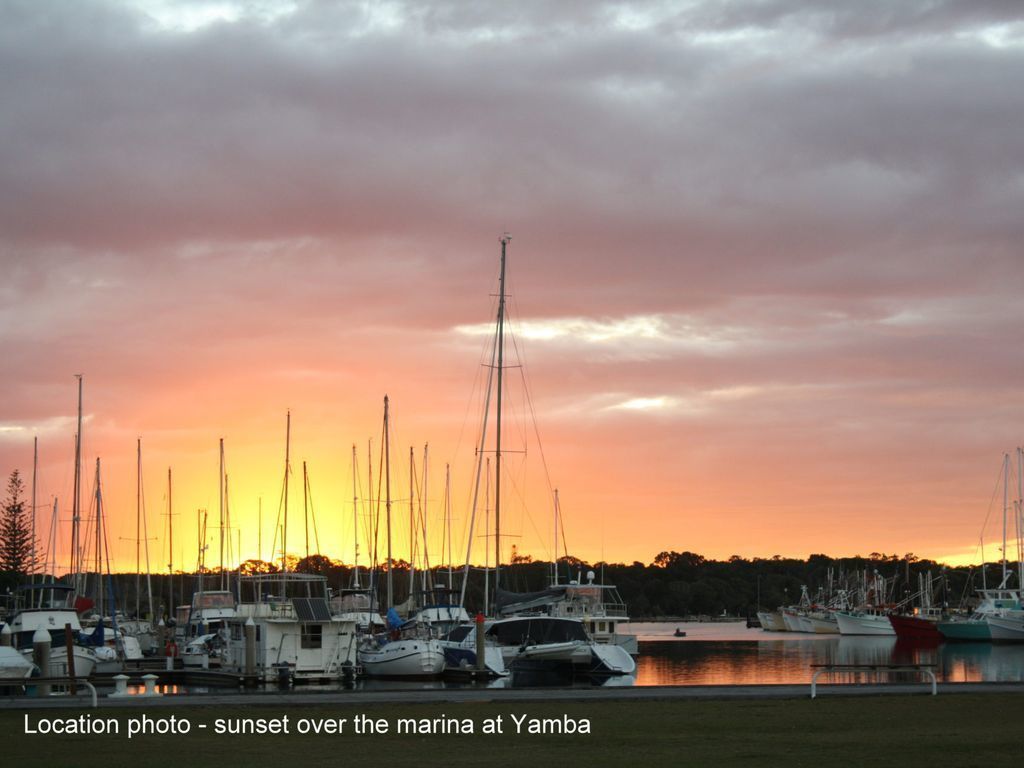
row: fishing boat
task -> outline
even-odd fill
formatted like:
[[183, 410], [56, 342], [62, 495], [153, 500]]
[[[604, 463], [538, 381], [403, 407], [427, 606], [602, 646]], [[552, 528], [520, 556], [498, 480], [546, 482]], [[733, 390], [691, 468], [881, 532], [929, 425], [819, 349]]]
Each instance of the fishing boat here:
[[780, 610], [774, 611], [758, 611], [757, 614], [762, 629], [766, 631], [788, 631], [784, 621]]
[[1024, 611], [1012, 611], [1000, 616], [991, 615], [986, 617], [986, 622], [993, 642], [1008, 642], [1019, 643], [1024, 642]]
[[896, 632], [889, 620], [889, 612], [871, 607], [866, 607], [855, 611], [839, 611], [835, 614], [840, 634], [848, 636], [895, 636]]

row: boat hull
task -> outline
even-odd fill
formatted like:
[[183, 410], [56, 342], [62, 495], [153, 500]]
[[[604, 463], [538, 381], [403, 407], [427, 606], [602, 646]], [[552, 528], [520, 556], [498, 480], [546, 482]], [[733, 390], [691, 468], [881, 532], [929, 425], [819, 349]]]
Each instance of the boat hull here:
[[762, 611], [757, 614], [761, 624], [762, 629], [766, 631], [788, 631], [780, 613], [776, 611]]
[[445, 666], [445, 656], [443, 651], [435, 640], [395, 640], [375, 648], [360, 649], [358, 656], [359, 662], [366, 674], [372, 677], [407, 678], [428, 678], [441, 676]]
[[981, 642], [990, 641], [992, 638], [989, 626], [984, 620], [963, 620], [959, 621], [939, 621], [938, 630], [947, 641], [973, 642]]
[[837, 612], [836, 617], [840, 634], [852, 636], [895, 636], [896, 633], [888, 617], [869, 614], [856, 614]]
[[1005, 616], [999, 617], [991, 616], [986, 619], [993, 642], [1024, 642], [1024, 615], [1020, 616]]
[[943, 638], [938, 629], [937, 621], [930, 620], [914, 616], [906, 616], [890, 615], [889, 620], [899, 640], [915, 643], [939, 644]]

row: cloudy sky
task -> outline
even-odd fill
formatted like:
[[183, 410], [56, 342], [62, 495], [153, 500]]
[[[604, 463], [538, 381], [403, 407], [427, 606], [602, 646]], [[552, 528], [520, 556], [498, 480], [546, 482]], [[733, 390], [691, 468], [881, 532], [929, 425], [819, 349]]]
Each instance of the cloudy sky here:
[[[1014, 0], [639, 2], [125, 2], [2, 0], [0, 11], [0, 345], [5, 372], [0, 411], [0, 470], [31, 475], [33, 435], [40, 443], [39, 514], [44, 537], [56, 495], [62, 543], [69, 533], [77, 372], [84, 375], [86, 496], [100, 456], [114, 556], [134, 564], [136, 438], [142, 438], [146, 508], [155, 563], [166, 566], [166, 471], [174, 467], [175, 564], [195, 565], [197, 508], [218, 515], [218, 438], [226, 440], [230, 505], [244, 556], [269, 555], [281, 497], [286, 410], [293, 410], [290, 552], [304, 554], [300, 461], [307, 460], [322, 550], [352, 561], [352, 443], [359, 445], [358, 496], [366, 498], [368, 449], [378, 476], [383, 394], [392, 397], [395, 497], [408, 506], [408, 448], [431, 444], [427, 495], [435, 563], [445, 463], [451, 463], [456, 550], [463, 550], [502, 232], [509, 231], [509, 305], [520, 367], [509, 370], [505, 530], [522, 551], [551, 556], [551, 485], [559, 488], [569, 551], [583, 558], [648, 562], [662, 549], [689, 549], [714, 557], [905, 552], [950, 559], [975, 557], [987, 516], [987, 556], [998, 558], [1002, 456], [1023, 441], [1024, 216], [1024, 9]], [[522, 390], [528, 381], [536, 428]]]

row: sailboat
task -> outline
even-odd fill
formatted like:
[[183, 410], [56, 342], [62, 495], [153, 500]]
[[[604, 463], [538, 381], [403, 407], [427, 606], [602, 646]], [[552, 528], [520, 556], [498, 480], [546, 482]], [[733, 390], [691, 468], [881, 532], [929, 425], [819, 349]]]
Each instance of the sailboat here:
[[[581, 617], [562, 615], [536, 610], [540, 605], [522, 606], [523, 611], [507, 610], [518, 599], [501, 588], [501, 541], [502, 415], [505, 323], [506, 315], [506, 261], [509, 236], [505, 234], [500, 238], [501, 248], [498, 303], [495, 340], [490, 369], [496, 379], [489, 377], [477, 465], [477, 489], [474, 493], [474, 513], [482, 463], [486, 452], [487, 424], [492, 382], [496, 398], [494, 459], [495, 463], [494, 533], [495, 537], [495, 561], [492, 605], [496, 614], [482, 624], [488, 642], [499, 647], [505, 664], [513, 673], [527, 671], [545, 674], [572, 675], [580, 673], [627, 675], [635, 671], [636, 665], [631, 655], [619, 645], [597, 643], [589, 633]], [[469, 646], [479, 630], [477, 625], [466, 630], [462, 642]], [[472, 534], [471, 532], [461, 597], [464, 601]]]
[[428, 678], [440, 676], [445, 667], [445, 656], [441, 647], [425, 625], [415, 622], [403, 623], [394, 610], [393, 567], [391, 544], [390, 436], [389, 429], [389, 397], [384, 397], [384, 420], [383, 427], [386, 500], [387, 574], [388, 633], [364, 634], [359, 644], [358, 657], [359, 664], [367, 675], [374, 677], [407, 678]]

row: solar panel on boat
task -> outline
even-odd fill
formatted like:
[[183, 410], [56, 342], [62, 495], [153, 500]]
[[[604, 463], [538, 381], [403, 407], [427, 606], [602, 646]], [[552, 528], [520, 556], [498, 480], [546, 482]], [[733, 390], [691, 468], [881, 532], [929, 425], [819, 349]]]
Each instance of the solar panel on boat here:
[[293, 604], [297, 615], [300, 621], [309, 622], [323, 622], [330, 621], [331, 616], [329, 607], [326, 598], [301, 598], [297, 597], [292, 599]]

